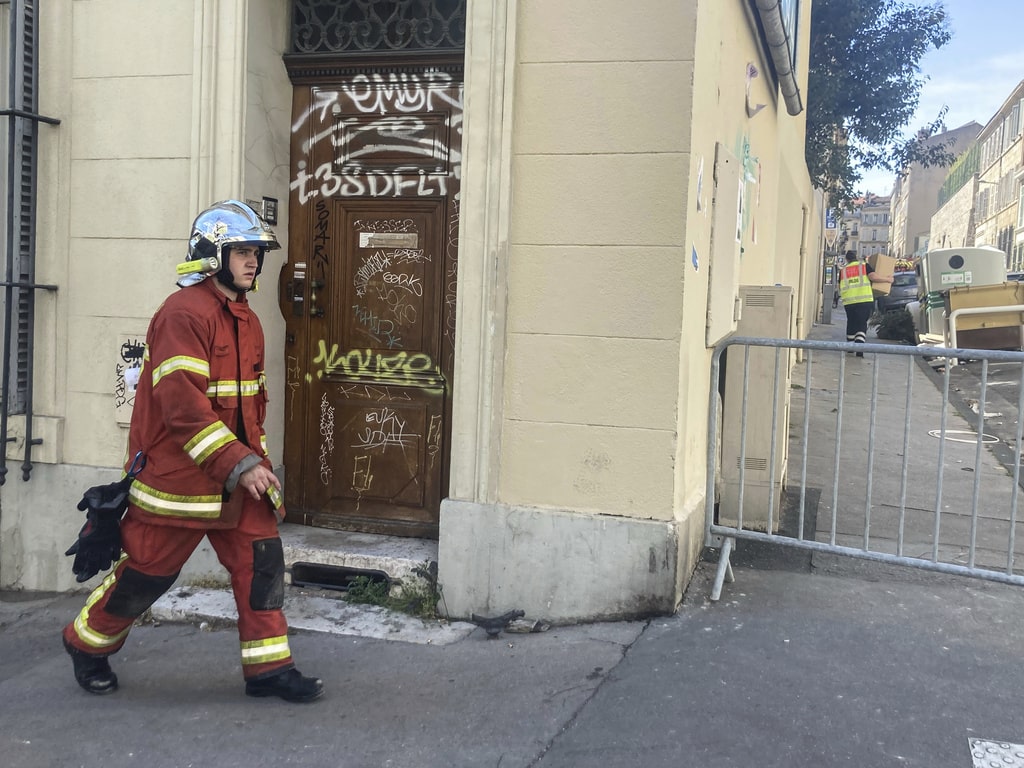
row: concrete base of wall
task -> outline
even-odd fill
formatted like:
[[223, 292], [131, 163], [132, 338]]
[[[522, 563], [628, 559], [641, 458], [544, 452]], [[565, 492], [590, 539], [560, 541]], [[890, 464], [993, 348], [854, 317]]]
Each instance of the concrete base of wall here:
[[[446, 611], [453, 618], [468, 618], [471, 614], [496, 615], [515, 608], [525, 610], [527, 617], [561, 623], [633, 618], [671, 613], [677, 606], [700, 552], [700, 516], [695, 508], [680, 522], [653, 521], [546, 509], [445, 500], [442, 504], [440, 534], [436, 552]], [[73, 465], [36, 465], [30, 482], [22, 481], [14, 464], [0, 495], [0, 588], [17, 590], [76, 591], [95, 589], [105, 573], [79, 585], [71, 572], [71, 559], [63, 554], [75, 539], [85, 516], [75, 508], [86, 487], [117, 481], [120, 470]], [[227, 584], [227, 575], [205, 538], [182, 571], [179, 583], [204, 585]], [[297, 545], [289, 547], [290, 558], [333, 563]], [[362, 553], [361, 549], [331, 541], [332, 558]], [[434, 559], [418, 550], [410, 562]], [[285, 525], [281, 536], [294, 545], [287, 531], [301, 527]], [[330, 533], [302, 528], [306, 536]]]
[[545, 509], [449, 500], [442, 501], [438, 558], [439, 576], [447, 610], [452, 618], [467, 618], [473, 613], [490, 616], [522, 608], [528, 618], [542, 618], [557, 623], [633, 618], [674, 612], [682, 585], [692, 570], [680, 541], [678, 524]]

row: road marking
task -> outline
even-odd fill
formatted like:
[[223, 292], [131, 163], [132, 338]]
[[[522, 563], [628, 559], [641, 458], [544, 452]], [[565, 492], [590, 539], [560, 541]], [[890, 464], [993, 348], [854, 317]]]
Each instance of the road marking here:
[[973, 761], [973, 768], [1024, 768], [1024, 745], [1008, 743], [1007, 742], [970, 738], [969, 743]]

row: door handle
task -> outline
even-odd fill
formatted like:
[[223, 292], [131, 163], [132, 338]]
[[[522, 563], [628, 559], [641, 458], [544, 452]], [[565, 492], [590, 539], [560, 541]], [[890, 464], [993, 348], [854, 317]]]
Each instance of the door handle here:
[[309, 316], [315, 318], [322, 317], [325, 313], [324, 309], [317, 306], [317, 290], [323, 288], [325, 284], [323, 280], [313, 279], [310, 282], [311, 293], [310, 291], [310, 307]]

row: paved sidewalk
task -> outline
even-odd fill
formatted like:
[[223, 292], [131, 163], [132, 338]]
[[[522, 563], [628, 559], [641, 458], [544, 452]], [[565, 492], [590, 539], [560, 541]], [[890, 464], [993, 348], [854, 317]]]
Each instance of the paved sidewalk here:
[[[114, 696], [93, 697], [77, 688], [58, 631], [82, 607], [83, 595], [0, 595], [0, 760], [5, 768], [263, 766], [579, 768], [654, 767], [820, 768], [824, 766], [955, 768], [1024, 767], [1024, 719], [1019, 710], [1024, 681], [1024, 589], [872, 563], [747, 547], [740, 541], [734, 561], [737, 581], [725, 585], [720, 603], [708, 602], [715, 562], [700, 564], [678, 614], [651, 620], [552, 628], [535, 634], [505, 634], [492, 641], [478, 628], [434, 643], [299, 630], [291, 640], [300, 669], [325, 679], [325, 698], [306, 706], [244, 697], [235, 631], [228, 627], [166, 622], [138, 626], [113, 662], [122, 687]], [[841, 312], [817, 334], [842, 329]]]
[[[1014, 485], [1008, 447], [987, 432], [980, 451], [976, 437], [976, 415], [969, 410], [966, 391], [956, 391], [950, 384], [950, 401], [944, 408], [941, 376], [921, 357], [883, 353], [896, 343], [878, 340], [870, 330], [867, 348], [883, 352], [866, 352], [863, 358], [841, 353], [816, 351], [796, 366], [793, 376], [790, 415], [789, 493], [797, 493], [806, 460], [806, 488], [816, 494], [816, 539], [845, 546], [913, 558], [935, 559], [942, 564], [1006, 571]], [[840, 308], [831, 325], [816, 325], [809, 337], [814, 340], [845, 341], [845, 317]], [[1014, 563], [1024, 563], [1024, 531], [1017, 522]], [[839, 435], [836, 409], [841, 386], [843, 410]], [[806, 433], [803, 422], [805, 407], [811, 408]], [[874, 434], [868, 435], [874, 401]], [[870, 517], [866, 502], [870, 478]], [[1018, 500], [1017, 520], [1023, 517]], [[943, 357], [933, 361], [942, 368]]]

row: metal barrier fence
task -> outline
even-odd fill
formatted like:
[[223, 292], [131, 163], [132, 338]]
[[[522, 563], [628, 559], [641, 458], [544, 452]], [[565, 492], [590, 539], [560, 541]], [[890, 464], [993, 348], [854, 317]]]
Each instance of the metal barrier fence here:
[[707, 462], [707, 497], [706, 546], [722, 548], [710, 599], [718, 601], [724, 581], [733, 579], [730, 556], [738, 540], [757, 541], [1014, 584], [1024, 584], [1024, 552], [1017, 552], [1017, 536], [1024, 401], [1024, 352], [736, 337], [717, 345], [712, 359]]

